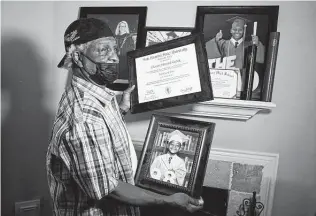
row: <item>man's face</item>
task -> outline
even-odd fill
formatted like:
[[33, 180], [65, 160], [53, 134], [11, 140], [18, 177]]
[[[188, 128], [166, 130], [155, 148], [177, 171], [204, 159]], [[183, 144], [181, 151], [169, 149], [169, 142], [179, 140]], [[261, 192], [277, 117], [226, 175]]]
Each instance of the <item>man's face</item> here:
[[119, 29], [120, 33], [121, 34], [125, 34], [126, 32], [126, 24], [124, 23], [120, 23]]
[[242, 38], [243, 36], [244, 31], [244, 27], [242, 23], [233, 23], [232, 26], [230, 33], [231, 33], [233, 38], [236, 40], [238, 40]]
[[117, 55], [117, 47], [116, 40], [112, 37], [103, 37], [105, 38], [100, 38], [93, 41], [89, 43], [87, 48], [84, 54], [85, 57], [82, 58], [82, 62], [85, 70], [90, 74], [90, 78], [100, 85], [109, 84], [115, 81], [118, 77], [118, 72], [119, 74], [118, 67], [119, 59]]
[[175, 154], [180, 151], [181, 145], [181, 143], [177, 141], [170, 141], [169, 144], [168, 148], [170, 153]]
[[[85, 55], [89, 57], [89, 58], [98, 63], [119, 63], [119, 59], [117, 55], [117, 50], [118, 52], [116, 41], [113, 37], [103, 37], [105, 38], [100, 38], [95, 40], [90, 43], [85, 53]], [[88, 70], [95, 72], [96, 68], [95, 64], [92, 63], [92, 62], [85, 58], [83, 58], [83, 62]]]

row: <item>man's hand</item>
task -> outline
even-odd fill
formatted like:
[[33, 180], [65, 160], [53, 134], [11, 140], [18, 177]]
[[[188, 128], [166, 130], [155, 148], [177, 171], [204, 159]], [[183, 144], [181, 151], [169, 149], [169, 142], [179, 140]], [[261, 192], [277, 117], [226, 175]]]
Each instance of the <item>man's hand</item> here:
[[222, 39], [223, 35], [222, 30], [220, 30], [216, 35], [215, 40], [217, 41], [221, 39]]
[[122, 98], [120, 102], [119, 106], [124, 112], [128, 112], [128, 111], [130, 108], [130, 96], [132, 91], [134, 90], [135, 86], [136, 85], [134, 85], [130, 87], [123, 92]]
[[252, 42], [254, 45], [258, 45], [259, 44], [259, 40], [258, 36], [254, 35], [252, 35]]
[[186, 194], [182, 193], [176, 193], [172, 195], [171, 195], [168, 197], [167, 198], [168, 203], [172, 206], [178, 207], [184, 210], [191, 212], [191, 213], [201, 209], [203, 208], [204, 200], [203, 202], [202, 196], [199, 200], [191, 197]]

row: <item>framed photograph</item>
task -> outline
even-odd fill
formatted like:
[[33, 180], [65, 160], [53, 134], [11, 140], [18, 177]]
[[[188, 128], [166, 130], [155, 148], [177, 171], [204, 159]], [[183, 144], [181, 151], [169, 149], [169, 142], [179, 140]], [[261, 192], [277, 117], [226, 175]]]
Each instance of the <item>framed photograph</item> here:
[[[249, 56], [249, 50], [254, 43], [257, 47], [256, 56], [254, 64], [254, 76], [252, 90], [252, 96], [251, 100], [261, 100], [261, 96], [263, 88], [263, 81], [266, 75], [267, 61], [267, 55], [270, 33], [277, 31], [278, 16], [279, 6], [198, 6], [196, 19], [195, 30], [200, 31], [204, 33], [205, 43], [210, 70], [227, 70], [236, 71], [238, 75], [236, 81], [238, 82], [236, 99], [240, 99], [240, 94], [243, 89], [243, 84], [245, 84], [246, 70], [246, 66]], [[224, 85], [218, 85], [217, 88], [221, 88], [227, 86], [225, 83]]]
[[204, 44], [203, 34], [198, 33], [172, 40], [133, 51], [127, 52], [130, 77], [130, 85], [135, 85], [135, 88], [131, 95], [131, 113], [136, 113], [176, 106], [203, 101], [213, 100], [213, 95], [209, 72], [209, 68], [206, 57], [206, 52]]
[[191, 35], [192, 32], [194, 28], [178, 27], [147, 27], [145, 28], [146, 34], [146, 47], [149, 46], [160, 43], [172, 40], [178, 38], [186, 36]]
[[125, 90], [128, 86], [128, 82], [129, 76], [127, 66], [127, 58], [126, 53], [137, 48], [144, 47], [145, 45], [145, 33], [144, 29], [146, 21], [147, 11], [147, 7], [80, 7], [80, 18], [96, 18], [102, 20], [107, 23], [110, 27], [115, 36], [118, 45], [119, 67], [119, 78], [109, 87], [114, 90]]
[[136, 185], [158, 193], [167, 195], [178, 192], [182, 192], [196, 198], [200, 197], [203, 184], [208, 157], [215, 127], [215, 123], [198, 121], [165, 116], [154, 114], [151, 119], [142, 151], [135, 178]]

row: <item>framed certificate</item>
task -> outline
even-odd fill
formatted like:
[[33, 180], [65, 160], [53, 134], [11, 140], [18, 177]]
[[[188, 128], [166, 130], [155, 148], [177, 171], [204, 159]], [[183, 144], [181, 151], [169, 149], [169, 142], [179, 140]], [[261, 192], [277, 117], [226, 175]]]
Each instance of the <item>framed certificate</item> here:
[[216, 98], [225, 98], [232, 99], [237, 97], [238, 92], [240, 93], [241, 86], [240, 75], [239, 69], [218, 69], [210, 68], [210, 72], [212, 79], [211, 78], [214, 96]]
[[197, 33], [191, 35], [154, 45], [133, 51], [127, 52], [130, 78], [130, 85], [136, 85], [131, 97], [131, 113], [137, 113], [198, 102], [213, 100], [213, 94], [212, 87], [203, 36], [202, 34]]

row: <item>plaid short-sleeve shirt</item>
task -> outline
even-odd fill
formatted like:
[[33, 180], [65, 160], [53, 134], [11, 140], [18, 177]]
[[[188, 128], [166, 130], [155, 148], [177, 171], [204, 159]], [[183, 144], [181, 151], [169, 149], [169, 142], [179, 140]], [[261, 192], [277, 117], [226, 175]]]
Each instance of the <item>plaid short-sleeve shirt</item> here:
[[127, 183], [134, 184], [130, 152], [130, 141], [127, 129], [120, 113], [118, 105], [114, 93], [108, 89], [103, 89], [84, 80], [74, 76], [71, 84], [64, 93], [61, 99], [54, 123], [46, 160], [48, 183], [53, 202], [53, 209], [54, 215], [61, 216], [93, 216], [116, 215], [122, 216], [127, 215], [139, 215], [139, 208], [119, 203], [112, 199], [105, 199], [101, 206], [94, 204], [100, 199], [105, 197], [115, 189], [119, 180]]

